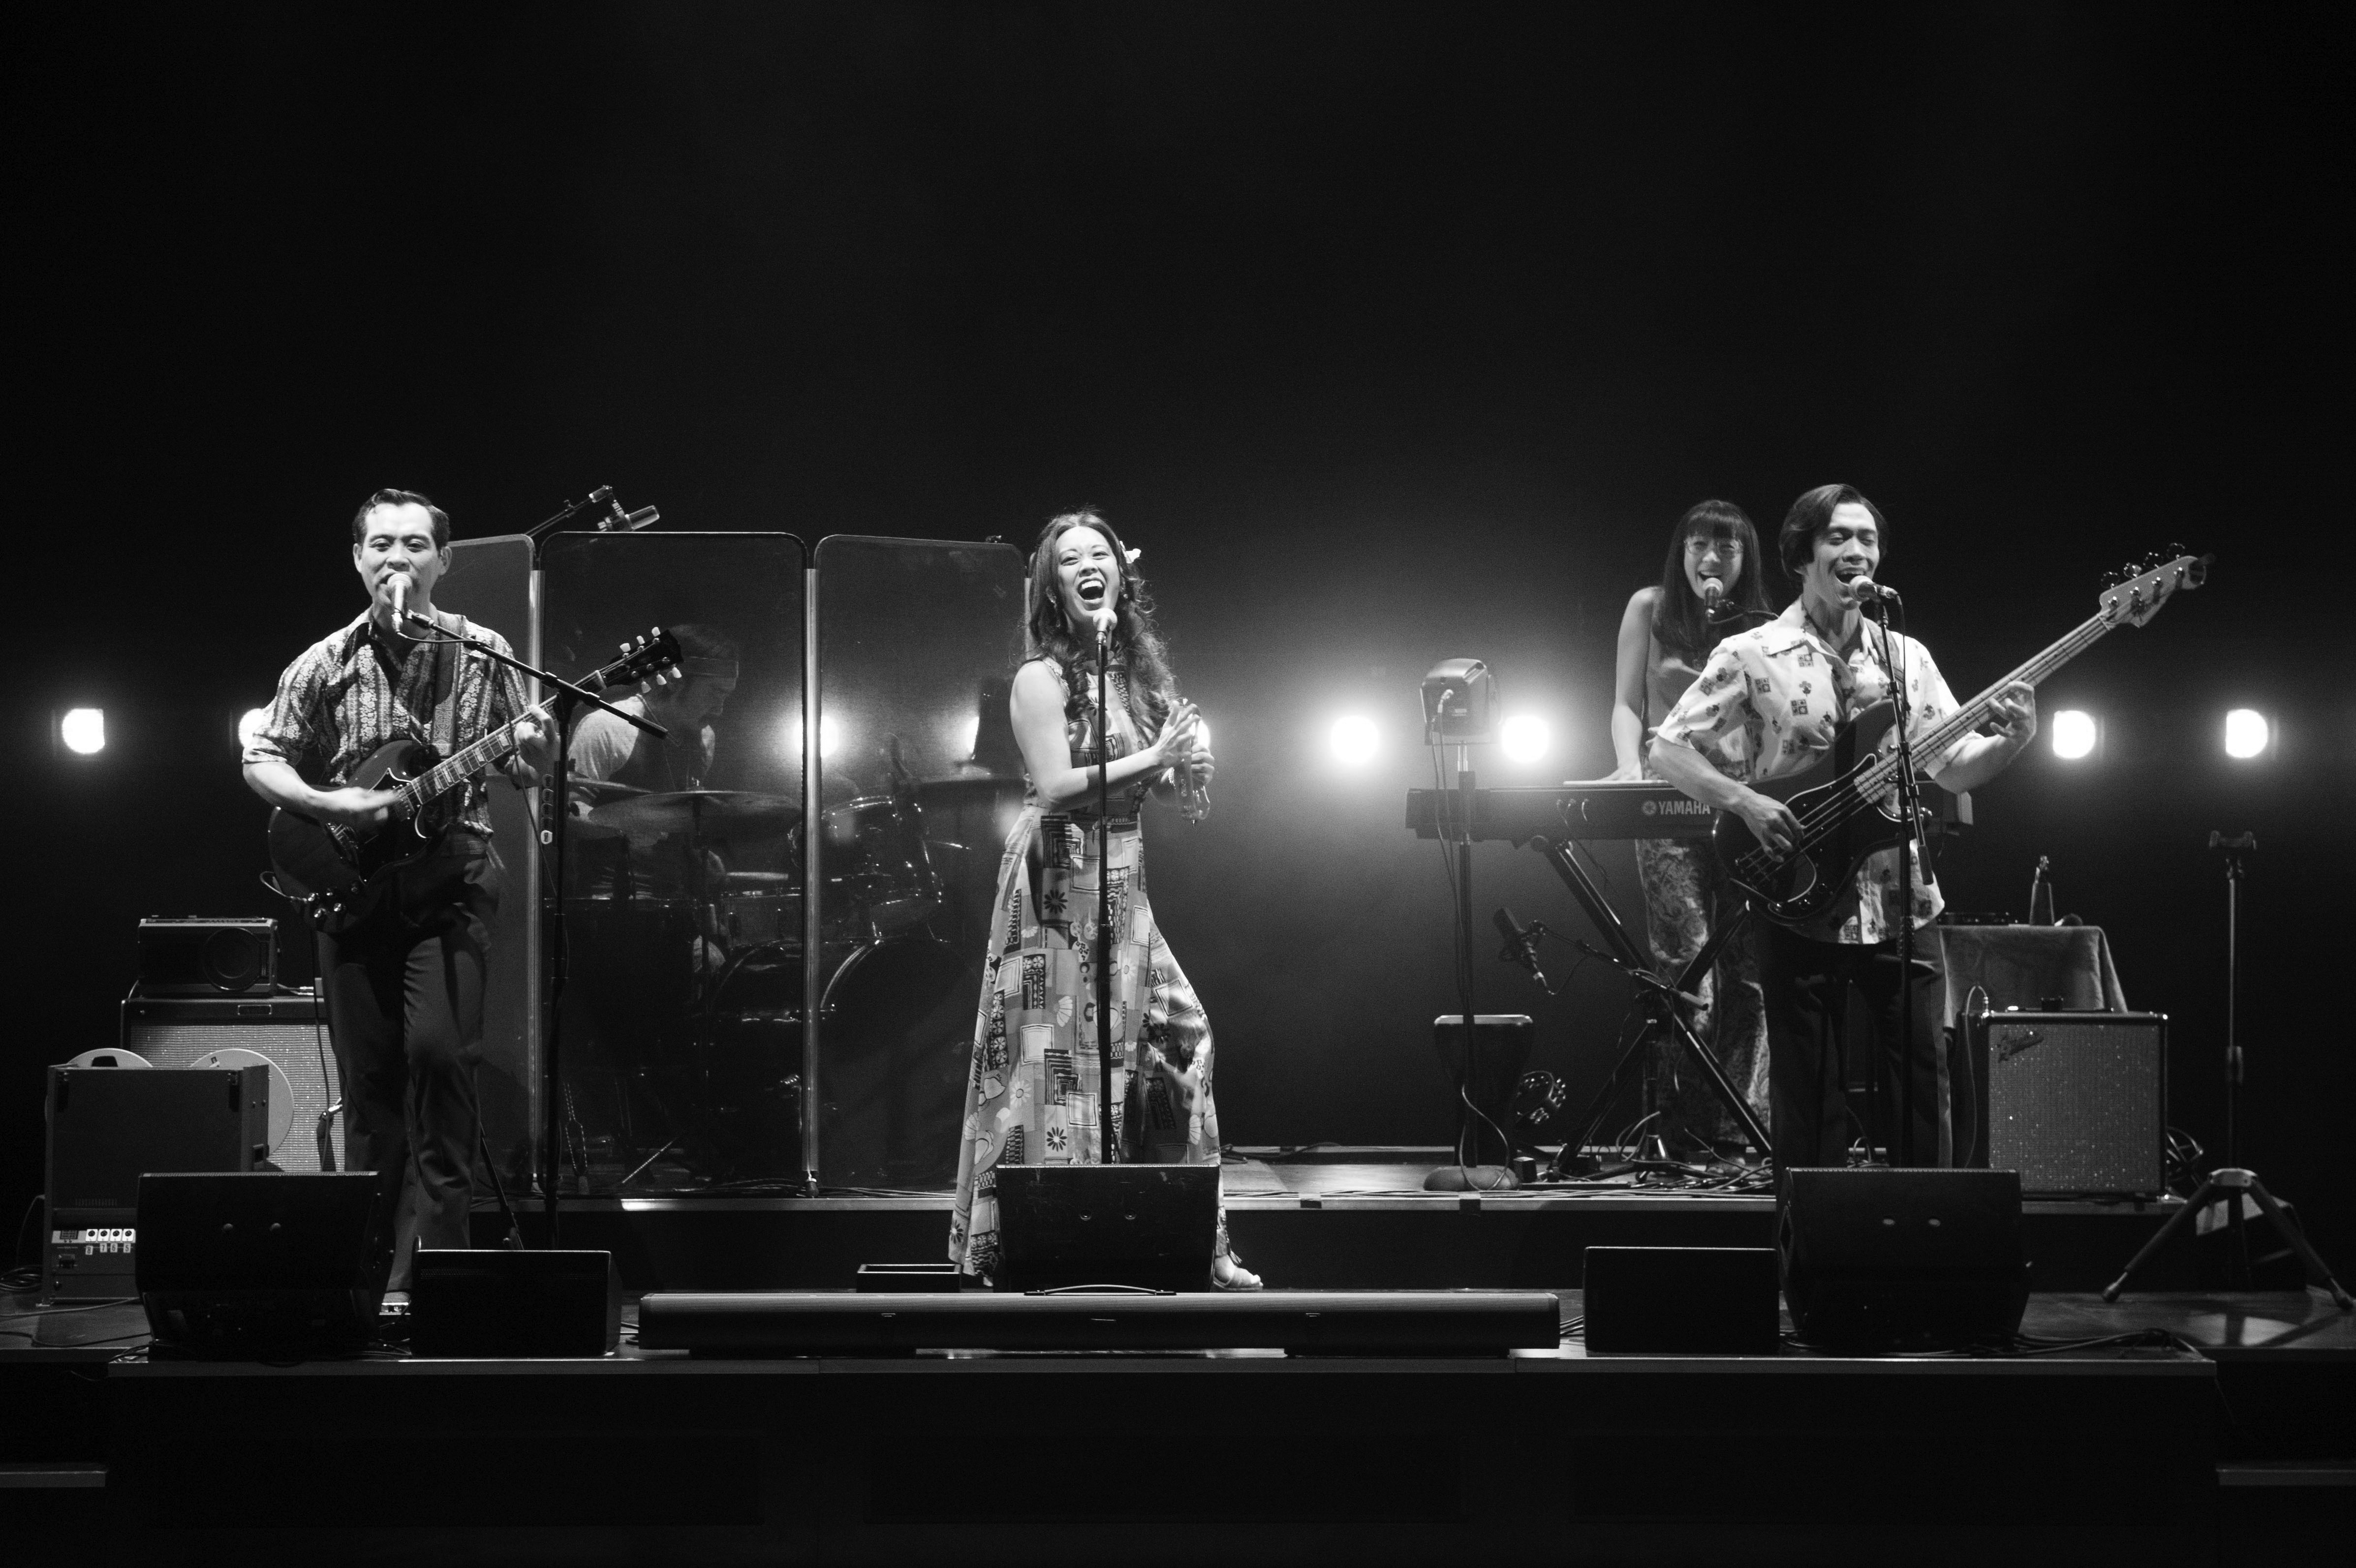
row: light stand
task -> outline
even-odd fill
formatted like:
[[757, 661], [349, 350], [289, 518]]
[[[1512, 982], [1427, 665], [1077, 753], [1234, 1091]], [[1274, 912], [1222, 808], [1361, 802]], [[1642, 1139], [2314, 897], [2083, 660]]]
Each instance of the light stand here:
[[2225, 857], [2228, 900], [2228, 1008], [2226, 1020], [2224, 1164], [2205, 1179], [2190, 1200], [2151, 1238], [2101, 1295], [2105, 1301], [2115, 1301], [2136, 1272], [2182, 1227], [2221, 1198], [2227, 1207], [2230, 1241], [2228, 1285], [2234, 1289], [2249, 1288], [2247, 1241], [2244, 1211], [2244, 1195], [2254, 1201], [2276, 1232], [2304, 1262], [2310, 1283], [2319, 1285], [2343, 1312], [2356, 1306], [2302, 1232], [2289, 1221], [2256, 1174], [2238, 1164], [2238, 1094], [2245, 1066], [2237, 1038], [2238, 987], [2238, 891], [2256, 847], [2253, 831], [2230, 837], [2212, 830], [2208, 846]]
[[1446, 749], [1454, 748], [1457, 782], [1452, 800], [1445, 789], [1435, 792], [1436, 827], [1442, 845], [1452, 845], [1452, 872], [1455, 980], [1463, 1039], [1463, 1072], [1455, 1080], [1459, 1129], [1455, 1164], [1433, 1170], [1423, 1182], [1427, 1190], [1484, 1191], [1518, 1188], [1521, 1183], [1509, 1166], [1466, 1164], [1463, 1157], [1467, 1133], [1478, 1136], [1467, 1119], [1483, 1115], [1472, 1101], [1470, 1090], [1480, 1047], [1474, 997], [1472, 869], [1476, 782], [1470, 757], [1471, 745], [1490, 739], [1494, 702], [1494, 680], [1483, 660], [1451, 658], [1434, 667], [1422, 683], [1427, 745], [1435, 748], [1435, 766], [1440, 765]]

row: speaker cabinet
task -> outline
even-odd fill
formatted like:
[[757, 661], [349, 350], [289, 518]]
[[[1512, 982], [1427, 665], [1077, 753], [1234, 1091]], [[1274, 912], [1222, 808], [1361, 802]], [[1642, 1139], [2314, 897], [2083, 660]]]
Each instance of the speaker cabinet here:
[[48, 1243], [43, 1253], [42, 1296], [47, 1301], [128, 1297], [138, 1264], [137, 1206], [140, 1182], [148, 1171], [238, 1172], [251, 1169], [266, 1133], [269, 1092], [267, 1068], [253, 1064], [240, 1069], [166, 1072], [134, 1069], [50, 1067], [46, 1084], [47, 1155], [45, 1179]]
[[[320, 1115], [341, 1098], [324, 1003], [310, 996], [241, 997], [134, 997], [123, 1003], [121, 1045], [159, 1068], [188, 1068], [225, 1051], [250, 1051], [273, 1067], [268, 1159], [287, 1172], [318, 1172], [321, 1167], [316, 1134]], [[337, 1117], [329, 1134], [336, 1170], [346, 1169], [342, 1117]], [[275, 1100], [283, 1093], [288, 1101], [284, 1117]], [[226, 1064], [247, 1065], [242, 1058], [231, 1056]]]
[[2046, 1197], [2160, 1195], [2166, 1181], [2166, 1016], [2158, 1014], [2002, 1011], [1967, 1018], [1976, 1083], [1984, 1086], [1985, 1158], [1973, 1163], [2018, 1171], [2024, 1195]]
[[1941, 1349], [2010, 1338], [2018, 1329], [2027, 1301], [2027, 1274], [2020, 1232], [2020, 1183], [2012, 1170], [1792, 1168], [1782, 1173], [1779, 1237], [1783, 1294], [1796, 1336], [1806, 1345], [1838, 1350], [1874, 1351]]

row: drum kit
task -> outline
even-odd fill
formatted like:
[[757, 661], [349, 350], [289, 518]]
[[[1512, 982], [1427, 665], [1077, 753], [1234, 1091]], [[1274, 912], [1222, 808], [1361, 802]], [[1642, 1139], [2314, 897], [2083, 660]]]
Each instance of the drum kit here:
[[[568, 1073], [567, 1134], [577, 1168], [598, 1173], [597, 1188], [621, 1188], [669, 1158], [654, 1180], [746, 1187], [794, 1179], [800, 1172], [806, 835], [799, 804], [781, 795], [702, 789], [650, 793], [609, 782], [580, 782], [585, 810], [569, 825], [567, 1034], [578, 1027], [591, 1042], [581, 1074]], [[847, 800], [819, 816], [823, 1157], [828, 1186], [944, 1188], [952, 1179], [987, 897], [961, 885], [995, 870], [995, 858], [958, 841], [975, 827], [972, 795], [1009, 805], [1019, 782], [950, 780]]]

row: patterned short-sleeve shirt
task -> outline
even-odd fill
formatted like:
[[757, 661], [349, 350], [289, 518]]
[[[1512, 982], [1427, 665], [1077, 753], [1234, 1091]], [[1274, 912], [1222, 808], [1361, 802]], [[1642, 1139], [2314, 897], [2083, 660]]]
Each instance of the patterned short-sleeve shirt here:
[[[1753, 785], [1804, 771], [1829, 752], [1835, 732], [1853, 713], [1888, 696], [1893, 683], [1881, 663], [1879, 632], [1868, 632], [1844, 655], [1820, 636], [1797, 601], [1774, 621], [1721, 640], [1702, 673], [1659, 727], [1656, 739], [1689, 745], [1727, 777]], [[1820, 941], [1870, 944], [1891, 939], [1897, 928], [1897, 850], [1886, 849], [1866, 859], [1848, 892], [1799, 933]], [[1891, 657], [1904, 675], [1911, 739], [1917, 740], [1954, 713], [1958, 706], [1930, 653], [1918, 641], [1891, 633]], [[1912, 915], [1917, 927], [1935, 918], [1944, 901], [1917, 858]], [[1954, 747], [1936, 755], [1916, 752], [1917, 768], [1935, 775], [1953, 759]]]
[[[456, 684], [452, 730], [455, 746], [465, 746], [524, 711], [520, 684], [513, 671], [468, 650], [423, 642], [400, 644], [405, 655], [397, 661], [374, 635], [365, 612], [350, 624], [306, 649], [284, 672], [265, 720], [242, 753], [244, 762], [273, 760], [286, 763], [316, 788], [341, 787], [373, 752], [394, 739], [437, 740], [432, 733], [438, 700], [453, 669]], [[445, 797], [434, 817], [488, 837], [491, 831], [484, 784], [479, 777]], [[445, 624], [506, 652], [508, 645], [499, 635], [455, 615], [443, 615]]]

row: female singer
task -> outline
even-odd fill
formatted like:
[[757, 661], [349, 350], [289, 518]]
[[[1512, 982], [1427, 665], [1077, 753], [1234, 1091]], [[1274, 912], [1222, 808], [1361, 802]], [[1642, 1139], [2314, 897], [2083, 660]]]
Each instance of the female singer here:
[[[1203, 1009], [1159, 932], [1147, 900], [1139, 812], [1148, 795], [1169, 801], [1183, 784], [1200, 794], [1214, 772], [1192, 705], [1177, 698], [1147, 590], [1112, 528], [1085, 509], [1051, 519], [1033, 553], [1023, 662], [1012, 680], [1009, 708], [1027, 780], [1025, 808], [1005, 844], [977, 1016], [948, 1252], [964, 1273], [987, 1275], [999, 1256], [995, 1169], [1001, 1164], [1097, 1163], [1101, 1147], [1100, 1071], [1090, 968], [1098, 905], [1098, 762], [1109, 759], [1115, 1133], [1124, 1162], [1218, 1164], [1221, 1149], [1212, 1089], [1212, 1036]], [[1258, 1289], [1261, 1282], [1230, 1253], [1222, 1207], [1210, 1284], [1224, 1289]], [[1109, 720], [1097, 711], [1098, 629], [1109, 627]]]
[[[1768, 613], [1758, 538], [1751, 518], [1731, 503], [1708, 499], [1687, 510], [1674, 528], [1661, 581], [1633, 594], [1620, 627], [1611, 730], [1617, 780], [1657, 779], [1646, 758], [1655, 729], [1697, 677], [1720, 637], [1761, 622]], [[1730, 918], [1738, 904], [1708, 839], [1637, 839], [1634, 844], [1656, 973], [1672, 980], [1706, 944], [1715, 920]], [[1755, 944], [1740, 933], [1694, 989], [1704, 1004], [1690, 1021], [1696, 1034], [1717, 1053], [1729, 1079], [1763, 1121], [1768, 1114], [1768, 1051]], [[1710, 1144], [1742, 1136], [1699, 1072], [1674, 1042], [1663, 1041], [1646, 1069], [1644, 1109], [1659, 1117], [1663, 1133]]]

